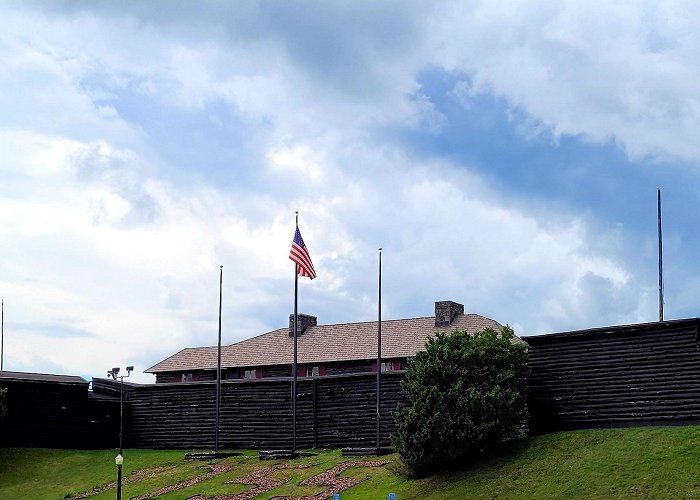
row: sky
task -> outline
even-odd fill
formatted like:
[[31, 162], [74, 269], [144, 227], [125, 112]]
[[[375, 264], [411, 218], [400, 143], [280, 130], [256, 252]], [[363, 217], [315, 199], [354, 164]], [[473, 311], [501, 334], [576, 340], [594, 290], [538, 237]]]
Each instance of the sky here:
[[696, 258], [700, 237], [700, 6], [697, 2], [373, 1], [35, 1], [0, 2], [0, 297], [4, 302], [4, 370], [103, 377], [111, 367], [135, 365], [132, 382], [155, 382], [144, 370], [186, 347], [217, 345], [220, 269], [223, 265], [222, 343], [228, 344], [285, 326], [293, 309], [294, 267], [288, 258], [298, 210], [299, 226], [319, 277], [299, 280], [299, 311], [317, 316], [320, 324], [376, 320], [378, 249], [382, 247], [382, 318], [432, 316], [437, 299], [463, 303], [466, 311], [493, 318], [523, 336], [658, 320], [657, 186], [662, 191], [665, 320], [700, 316], [700, 260]]

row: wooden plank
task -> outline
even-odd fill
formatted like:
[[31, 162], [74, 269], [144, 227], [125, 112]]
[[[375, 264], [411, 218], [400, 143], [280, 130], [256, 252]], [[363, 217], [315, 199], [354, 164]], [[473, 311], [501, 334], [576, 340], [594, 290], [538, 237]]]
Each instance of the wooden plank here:
[[554, 338], [540, 337], [529, 343], [530, 396], [529, 405], [532, 417], [531, 428], [538, 432], [559, 429], [568, 429], [601, 426], [700, 421], [700, 350], [697, 346], [696, 319], [681, 322], [648, 324], [638, 328], [608, 328], [606, 332], [600, 331], [558, 336]]

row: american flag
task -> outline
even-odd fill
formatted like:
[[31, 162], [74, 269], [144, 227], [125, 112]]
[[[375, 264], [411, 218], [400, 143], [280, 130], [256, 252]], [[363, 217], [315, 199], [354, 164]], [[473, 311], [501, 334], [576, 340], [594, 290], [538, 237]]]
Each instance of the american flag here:
[[309, 253], [305, 245], [299, 230], [297, 227], [289, 256], [290, 259], [296, 263], [296, 270], [298, 275], [308, 277], [313, 280], [316, 276], [316, 274]]

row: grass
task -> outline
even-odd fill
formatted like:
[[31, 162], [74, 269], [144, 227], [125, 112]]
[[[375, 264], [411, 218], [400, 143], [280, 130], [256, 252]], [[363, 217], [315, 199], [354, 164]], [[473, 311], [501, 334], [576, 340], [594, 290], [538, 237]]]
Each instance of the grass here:
[[[519, 499], [582, 498], [599, 499], [622, 498], [700, 498], [700, 478], [697, 474], [697, 465], [700, 461], [700, 426], [592, 430], [557, 433], [525, 439], [511, 444], [478, 466], [417, 480], [406, 479], [398, 455], [389, 455], [390, 466], [349, 468], [340, 475], [364, 480], [341, 494], [342, 499], [384, 499], [389, 492], [395, 492], [398, 499], [431, 499], [496, 498]], [[113, 450], [63, 450], [0, 448], [0, 499], [59, 499], [110, 483], [116, 479]], [[297, 484], [345, 461], [337, 449], [293, 461], [259, 461], [255, 452], [249, 451], [240, 456], [215, 461], [233, 467], [230, 471], [178, 490], [160, 495], [161, 499], [181, 499], [200, 494], [210, 497], [240, 493], [249, 490], [251, 486], [229, 483], [250, 473], [272, 465], [286, 463], [304, 468], [277, 470], [268, 476], [284, 483], [255, 498], [314, 495], [324, 491], [325, 486]], [[153, 493], [166, 486], [205, 475], [201, 462], [184, 460], [184, 451], [129, 450], [125, 451], [124, 477], [129, 477], [132, 471], [167, 465], [153, 477], [124, 484], [123, 498]], [[109, 488], [90, 499], [114, 499], [114, 488]]]
[[604, 429], [557, 433], [531, 438], [514, 443], [478, 467], [450, 474], [437, 475], [424, 480], [411, 482], [401, 493], [407, 498], [443, 499], [480, 498], [534, 499], [541, 498], [579, 498], [600, 499], [623, 498], [700, 498], [700, 479], [697, 475], [697, 465], [700, 461], [700, 426], [683, 427], [648, 427], [621, 429]]

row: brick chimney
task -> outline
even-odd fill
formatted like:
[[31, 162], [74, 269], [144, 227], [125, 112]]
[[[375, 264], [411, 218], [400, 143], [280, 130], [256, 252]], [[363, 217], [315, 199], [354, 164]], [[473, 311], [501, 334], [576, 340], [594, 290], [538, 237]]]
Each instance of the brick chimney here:
[[[298, 322], [297, 333], [300, 337], [309, 327], [317, 325], [317, 317], [309, 315], [303, 314], [298, 314]], [[294, 334], [294, 330], [293, 326], [294, 320], [294, 315], [290, 313], [289, 322], [289, 336], [293, 338]]]
[[444, 327], [450, 325], [457, 315], [464, 314], [464, 305], [451, 301], [437, 301], [435, 304], [435, 327]]

